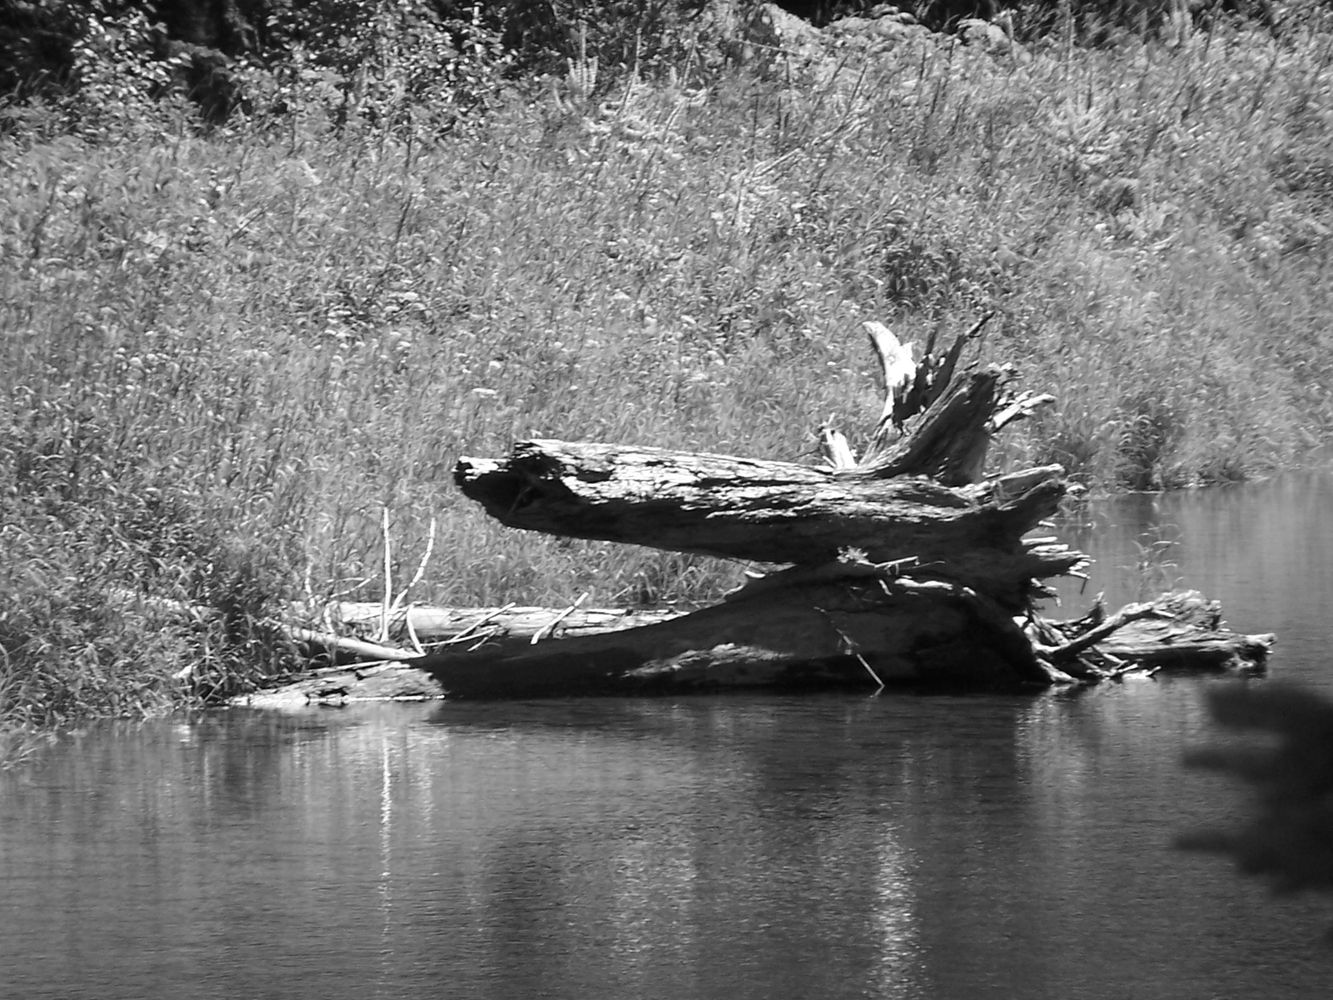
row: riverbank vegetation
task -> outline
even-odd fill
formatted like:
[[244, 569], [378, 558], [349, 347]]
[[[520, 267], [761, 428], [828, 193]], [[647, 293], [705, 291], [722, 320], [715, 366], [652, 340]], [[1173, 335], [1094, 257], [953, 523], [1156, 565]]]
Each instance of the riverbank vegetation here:
[[[501, 453], [515, 437], [554, 436], [814, 461], [817, 425], [862, 426], [880, 393], [858, 323], [883, 319], [906, 341], [956, 331], [993, 312], [981, 356], [1019, 360], [1024, 385], [1059, 397], [998, 456], [1010, 466], [1058, 462], [1094, 490], [1157, 489], [1245, 478], [1288, 466], [1332, 427], [1333, 32], [1319, 7], [1279, 35], [1244, 23], [1090, 49], [1059, 37], [1004, 55], [923, 31], [873, 59], [837, 55], [814, 67], [702, 58], [696, 44], [632, 73], [578, 55], [544, 80], [508, 78], [492, 45], [451, 64], [452, 95], [407, 100], [387, 58], [354, 90], [329, 66], [296, 66], [249, 79], [251, 107], [207, 128], [189, 103], [105, 75], [113, 94], [10, 104], [0, 127], [0, 711], [9, 730], [221, 697], [282, 669], [288, 654], [267, 622], [291, 601], [378, 593], [386, 508], [398, 580], [411, 576], [437, 523], [429, 569], [413, 598], [446, 604], [559, 603], [587, 591], [590, 604], [688, 602], [735, 582], [736, 570], [707, 561], [506, 532], [458, 497], [449, 477], [459, 455]], [[145, 598], [219, 609], [194, 618]]]

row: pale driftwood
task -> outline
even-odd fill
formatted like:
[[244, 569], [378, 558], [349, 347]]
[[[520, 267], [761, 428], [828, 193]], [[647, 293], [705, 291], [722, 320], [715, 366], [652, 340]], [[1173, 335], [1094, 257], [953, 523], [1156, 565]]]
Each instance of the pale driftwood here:
[[[677, 452], [656, 448], [545, 440], [519, 441], [505, 460], [462, 458], [454, 470], [458, 488], [507, 526], [561, 535], [638, 544], [670, 550], [765, 562], [816, 565], [833, 561], [850, 548], [876, 563], [914, 557], [928, 577], [973, 585], [1016, 608], [1031, 595], [1030, 581], [1068, 571], [1081, 557], [1021, 543], [1021, 536], [1056, 510], [1066, 488], [1058, 465], [1013, 474], [998, 482], [977, 484], [1008, 374], [993, 365], [954, 376], [961, 352], [982, 324], [958, 339], [941, 361], [928, 350], [918, 366], [911, 366], [911, 350], [879, 323], [864, 324], [880, 362], [887, 401], [866, 455], [857, 463], [844, 436], [829, 429], [824, 434], [833, 469], [721, 455]], [[1022, 396], [1005, 413], [1014, 420], [1036, 404]]]
[[855, 468], [857, 463], [855, 455], [846, 437], [842, 432], [832, 428], [825, 427], [820, 429], [820, 441], [829, 465], [834, 470], [847, 470]]
[[[955, 376], [961, 352], [983, 324], [959, 338], [941, 360], [928, 350], [918, 365], [911, 365], [911, 351], [880, 323], [865, 323], [865, 329], [880, 362], [887, 401], [865, 456], [857, 463], [844, 435], [825, 428], [824, 441], [832, 468], [652, 448], [546, 440], [519, 441], [505, 460], [462, 458], [455, 467], [455, 481], [462, 492], [507, 526], [553, 534], [644, 545], [662, 549], [763, 562], [820, 565], [854, 549], [874, 564], [913, 557], [923, 577], [970, 585], [1016, 609], [1044, 590], [1035, 582], [1076, 569], [1083, 556], [1061, 548], [1021, 542], [1023, 535], [1055, 511], [1066, 490], [1059, 465], [1030, 470], [978, 484], [1008, 372], [992, 365]], [[1028, 395], [1013, 400], [1000, 416], [1007, 423], [1050, 398]]]
[[[539, 632], [550, 629], [553, 636], [568, 637], [619, 630], [655, 623], [679, 616], [679, 611], [655, 609], [620, 609], [578, 608], [568, 613], [552, 628], [553, 620], [561, 614], [561, 609], [510, 605], [499, 608], [447, 608], [416, 605], [399, 608], [390, 618], [390, 636], [401, 641], [406, 638], [408, 621], [424, 646], [469, 645], [484, 636], [488, 642], [511, 642], [516, 646], [528, 645]], [[378, 603], [341, 602], [330, 606], [331, 617], [343, 628], [359, 632], [378, 626], [380, 607]], [[293, 609], [293, 615], [305, 615], [300, 609]]]
[[317, 648], [332, 658], [342, 655], [359, 660], [393, 660], [404, 661], [414, 659], [417, 653], [386, 645], [383, 640], [367, 641], [280, 623], [272, 623], [293, 642]]
[[989, 313], [965, 333], [957, 337], [948, 351], [938, 357], [934, 352], [936, 332], [930, 333], [921, 361], [913, 361], [912, 345], [903, 343], [886, 325], [873, 321], [862, 322], [862, 327], [880, 364], [881, 382], [885, 403], [867, 451], [866, 464], [873, 464], [876, 454], [902, 437], [907, 422], [930, 408], [951, 383], [963, 350], [980, 333], [991, 317]]
[[[680, 617], [681, 611], [529, 607], [511, 605], [498, 608], [452, 608], [416, 606], [399, 607], [389, 616], [390, 635], [406, 638], [411, 630], [428, 646], [464, 657], [472, 644], [482, 644], [490, 656], [502, 650], [529, 650], [540, 635], [547, 644], [556, 638], [601, 635]], [[313, 669], [274, 688], [238, 697], [236, 703], [256, 707], [298, 707], [312, 702], [340, 704], [354, 701], [440, 699], [445, 693], [436, 677], [419, 666], [420, 657], [404, 650], [286, 623], [274, 624], [291, 638], [342, 663], [338, 666]], [[303, 606], [292, 606], [291, 615], [297, 620], [327, 617], [340, 628], [371, 633], [378, 629], [382, 612], [381, 602], [335, 602], [315, 615]]]
[[[880, 363], [881, 385], [885, 400], [872, 445], [880, 439], [899, 435], [906, 419], [927, 406], [934, 400], [919, 399], [908, 403], [909, 387], [921, 381], [922, 371], [914, 359], [912, 345], [901, 342], [886, 325], [875, 321], [865, 321], [862, 326]], [[906, 408], [909, 404], [912, 408], [910, 413]]]
[[1037, 394], [1029, 392], [1023, 392], [990, 419], [990, 429], [992, 433], [997, 432], [1010, 424], [1029, 416], [1038, 409], [1056, 402], [1055, 397], [1049, 394]]
[[1131, 623], [1124, 630], [1096, 647], [1100, 652], [1134, 664], [1136, 668], [1198, 671], [1202, 670], [1237, 671], [1261, 669], [1276, 642], [1276, 636], [1271, 633], [1245, 635], [1230, 633], [1224, 630], [1209, 632], [1193, 629], [1182, 629], [1179, 623], [1164, 618]]
[[1001, 396], [1005, 372], [992, 367], [970, 373], [947, 387], [923, 414], [915, 428], [891, 443], [883, 439], [884, 424], [878, 427], [870, 448], [854, 473], [885, 479], [900, 476], [925, 475], [944, 486], [963, 486], [979, 481], [990, 444], [990, 419]]
[[1082, 554], [1022, 544], [1023, 534], [1056, 511], [1065, 486], [1050, 469], [1018, 497], [997, 498], [986, 488], [952, 489], [924, 479], [884, 479], [862, 475], [837, 475], [800, 465], [641, 447], [536, 440], [517, 443], [507, 460], [460, 459], [454, 475], [461, 490], [507, 526], [568, 536], [632, 543], [664, 549], [765, 562], [815, 565], [833, 561], [844, 551], [853, 548], [875, 563], [915, 557], [924, 577], [968, 583], [1014, 608], [1028, 600], [1030, 580], [1057, 575], [1081, 563]]
[[401, 635], [432, 648], [423, 656], [304, 679], [296, 694], [309, 699], [353, 699], [372, 689], [432, 691], [454, 697], [504, 697], [703, 690], [731, 687], [847, 686], [875, 690], [890, 682], [1001, 688], [1099, 681], [1172, 657], [1209, 664], [1223, 656], [1232, 666], [1262, 663], [1270, 638], [1225, 633], [1213, 606], [1187, 595], [1073, 623], [1047, 623], [1032, 611], [1051, 576], [1078, 573], [1087, 559], [1052, 536], [1029, 537], [1056, 509], [1067, 488], [1058, 465], [982, 480], [981, 471], [992, 433], [1050, 400], [1040, 395], [1009, 396], [1006, 368], [959, 369], [961, 353], [981, 325], [958, 339], [942, 357], [927, 355], [912, 369], [911, 352], [882, 325], [866, 327], [881, 363], [887, 400], [865, 455], [858, 462], [846, 438], [831, 429], [824, 435], [833, 468], [643, 447], [544, 440], [518, 442], [504, 460], [462, 458], [454, 470], [457, 485], [509, 527], [791, 566], [743, 586], [717, 605], [686, 614], [537, 609], [455, 610], [343, 605], [335, 610], [344, 626]]
[[1038, 655], [1083, 679], [1102, 679], [1136, 670], [1246, 670], [1263, 666], [1276, 639], [1272, 634], [1239, 634], [1231, 631], [1222, 620], [1220, 605], [1192, 590], [1164, 594], [1152, 601], [1129, 605], [1108, 617], [1099, 601], [1084, 619], [1068, 622], [1033, 621], [1028, 624]]
[[1037, 653], [1055, 664], [1074, 660], [1085, 650], [1110, 637], [1113, 633], [1129, 624], [1154, 613], [1156, 607], [1151, 603], [1141, 603], [1126, 606], [1109, 618], [1093, 626], [1071, 638], [1054, 646], [1036, 645]]

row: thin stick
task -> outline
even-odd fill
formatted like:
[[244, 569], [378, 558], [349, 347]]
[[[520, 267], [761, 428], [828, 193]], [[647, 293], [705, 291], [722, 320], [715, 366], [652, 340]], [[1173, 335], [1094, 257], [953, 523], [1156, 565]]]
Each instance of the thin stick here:
[[877, 685], [876, 695], [885, 687], [884, 683], [860, 652], [858, 646], [834, 621], [831, 614], [825, 609], [817, 606], [813, 606], [816, 611], [823, 615], [832, 630], [837, 634], [844, 644], [844, 652], [853, 655]]
[[382, 507], [383, 563], [384, 591], [382, 606], [380, 631], [377, 637], [378, 641], [383, 642], [388, 639], [388, 631], [389, 617], [392, 599], [391, 562], [391, 544], [389, 531], [390, 527], [388, 506]]
[[493, 638], [502, 630], [497, 626], [496, 628], [482, 636], [479, 640], [472, 645], [468, 647], [468, 652], [472, 652], [478, 650]]
[[531, 640], [531, 644], [535, 645], [547, 634], [552, 632], [559, 623], [581, 605], [589, 597], [589, 592], [584, 592], [573, 604], [563, 610], [549, 623], [536, 631]]
[[1065, 663], [1074, 659], [1079, 652], [1096, 644], [1106, 637], [1129, 623], [1149, 616], [1159, 611], [1154, 603], [1130, 604], [1082, 635], [1060, 646], [1040, 651], [1054, 662]]
[[1038, 408], [1056, 402], [1055, 397], [1049, 394], [1036, 395], [1029, 392], [1025, 392], [1005, 408], [994, 415], [990, 420], [991, 430], [996, 432], [1013, 422], [1027, 417]]
[[400, 649], [362, 640], [353, 639], [292, 626], [285, 626], [278, 623], [273, 623], [295, 641], [315, 644], [323, 647], [331, 652], [343, 651], [364, 659], [401, 661], [414, 658], [416, 654]]
[[393, 610], [401, 607], [409, 592], [422, 578], [429, 560], [432, 554], [437, 524], [433, 516], [430, 522], [427, 546], [414, 575], [407, 585], [393, 602]]
[[409, 607], [404, 609], [404, 623], [411, 646], [417, 654], [424, 655], [425, 651], [411, 622], [411, 608]]
[[860, 652], [854, 652], [856, 658], [874, 681], [877, 686], [876, 694], [885, 687], [883, 682]]
[[515, 602], [510, 602], [505, 605], [490, 612], [482, 618], [469, 625], [444, 642], [435, 645], [446, 645], [458, 643], [465, 640], [472, 634], [491, 621], [516, 606]]

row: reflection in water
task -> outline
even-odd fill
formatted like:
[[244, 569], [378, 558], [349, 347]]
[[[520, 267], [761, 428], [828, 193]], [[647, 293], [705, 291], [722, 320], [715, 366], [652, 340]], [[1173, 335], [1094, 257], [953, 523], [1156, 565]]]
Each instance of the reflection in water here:
[[874, 878], [875, 895], [870, 912], [878, 954], [873, 995], [894, 999], [919, 995], [922, 975], [916, 929], [914, 921], [913, 894], [914, 873], [912, 859], [889, 829], [878, 845]]
[[[1022, 697], [749, 697], [381, 707], [286, 714], [234, 712], [134, 726], [101, 726], [62, 743], [29, 768], [0, 776], [0, 996], [25, 998], [270, 997], [691, 997], [1091, 998], [1324, 997], [1333, 956], [1317, 939], [1330, 911], [1319, 899], [1274, 900], [1216, 860], [1172, 850], [1176, 832], [1222, 821], [1239, 800], [1226, 781], [1180, 769], [1183, 748], [1213, 739], [1202, 703], [1207, 681], [1139, 678], [1078, 693]], [[1333, 589], [1333, 556], [1316, 523], [1333, 507], [1326, 482], [1303, 491], [1286, 486], [1113, 505], [1095, 512], [1102, 580], [1109, 590], [1134, 586], [1104, 570], [1133, 562], [1133, 540], [1156, 520], [1181, 526], [1180, 573], [1224, 601], [1238, 627], [1282, 632], [1277, 671], [1329, 693], [1324, 595]]]

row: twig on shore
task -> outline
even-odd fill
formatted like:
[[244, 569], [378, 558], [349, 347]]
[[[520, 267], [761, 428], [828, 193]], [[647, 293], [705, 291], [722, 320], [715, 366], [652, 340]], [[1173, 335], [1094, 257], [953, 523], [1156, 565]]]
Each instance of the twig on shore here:
[[501, 607], [494, 609], [488, 614], [464, 628], [444, 642], [435, 644], [439, 646], [458, 644], [471, 638], [473, 633], [479, 631], [482, 627], [516, 606], [516, 602], [510, 602]]
[[414, 652], [369, 641], [349, 638], [288, 625], [277, 622], [270, 622], [273, 626], [296, 642], [318, 645], [330, 653], [344, 652], [367, 659], [403, 661], [413, 659], [419, 654]]
[[395, 610], [402, 606], [406, 599], [409, 592], [422, 578], [431, 557], [433, 550], [437, 525], [436, 519], [432, 517], [430, 521], [427, 545], [414, 575], [407, 585], [395, 599], [391, 610]]
[[557, 625], [581, 605], [589, 597], [589, 592], [585, 591], [575, 602], [563, 610], [549, 623], [536, 631], [532, 636], [531, 644], [535, 645], [543, 638], [552, 633]]

